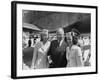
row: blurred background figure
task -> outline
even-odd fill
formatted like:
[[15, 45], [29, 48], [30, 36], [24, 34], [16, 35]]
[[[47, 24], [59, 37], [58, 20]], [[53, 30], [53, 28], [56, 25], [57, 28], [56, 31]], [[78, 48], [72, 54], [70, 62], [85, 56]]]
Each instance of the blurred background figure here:
[[22, 39], [22, 45], [23, 49], [28, 47], [28, 45], [29, 35], [27, 33], [23, 32]]
[[71, 31], [71, 35], [74, 36], [80, 36], [81, 33], [76, 29], [74, 27]]
[[82, 36], [80, 36], [78, 40], [78, 46], [80, 46], [82, 48], [84, 44]]
[[31, 42], [31, 37], [29, 35], [28, 46], [29, 47], [31, 47], [32, 41]]
[[84, 61], [84, 66], [90, 66], [91, 64], [91, 43], [90, 36], [86, 36], [85, 38], [84, 36], [84, 48], [83, 46], [84, 51], [83, 55]]

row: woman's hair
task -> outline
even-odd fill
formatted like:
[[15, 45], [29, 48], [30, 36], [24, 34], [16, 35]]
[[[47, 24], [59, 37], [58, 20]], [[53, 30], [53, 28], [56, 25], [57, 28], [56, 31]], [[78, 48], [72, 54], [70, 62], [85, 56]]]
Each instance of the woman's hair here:
[[72, 41], [72, 42], [75, 46], [78, 42], [78, 37], [77, 36], [73, 36]]
[[64, 40], [67, 41], [67, 38], [65, 34], [64, 36]]
[[40, 39], [41, 37], [40, 41], [44, 41], [43, 40], [42, 34], [40, 34]]
[[49, 33], [47, 32], [49, 31], [45, 29], [44, 28], [40, 34], [40, 36], [41, 40], [39, 41], [43, 41], [43, 38], [45, 38], [41, 35]]

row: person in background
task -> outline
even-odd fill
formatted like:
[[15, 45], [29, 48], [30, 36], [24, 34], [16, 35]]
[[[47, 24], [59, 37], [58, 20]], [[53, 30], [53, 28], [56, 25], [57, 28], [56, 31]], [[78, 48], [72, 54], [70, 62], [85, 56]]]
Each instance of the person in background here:
[[66, 49], [67, 45], [64, 39], [64, 30], [61, 28], [57, 29], [57, 33], [56, 31], [57, 36], [57, 40], [53, 40], [51, 43], [51, 44], [50, 48], [48, 52], [48, 57], [49, 55], [52, 61], [51, 65], [50, 63], [50, 68], [59, 68], [66, 67], [67, 62], [66, 57]]
[[91, 40], [89, 35], [88, 40], [88, 45], [86, 46], [90, 47], [88, 49], [84, 51], [84, 66], [91, 66]]
[[87, 57], [84, 63], [84, 66], [91, 66], [91, 49], [90, 49]]
[[68, 63], [67, 67], [80, 67], [84, 66], [82, 57], [82, 53], [81, 49], [78, 45], [78, 37], [77, 36], [73, 36], [72, 40], [72, 44], [68, 57]]
[[82, 37], [83, 36], [79, 36], [78, 42], [78, 46], [82, 48], [84, 44]]
[[71, 35], [74, 36], [80, 36], [80, 32], [76, 29], [74, 27], [71, 31]]
[[91, 37], [89, 35], [89, 45], [91, 45]]
[[31, 43], [31, 37], [29, 35], [28, 46], [28, 47], [32, 47], [31, 46], [32, 41]]
[[48, 41], [48, 30], [44, 29], [41, 33], [40, 35], [41, 37], [41, 41], [37, 42], [35, 45], [33, 55], [32, 63], [31, 68], [35, 69], [48, 68], [49, 67], [49, 63], [47, 53], [49, 49], [51, 43], [50, 38]]

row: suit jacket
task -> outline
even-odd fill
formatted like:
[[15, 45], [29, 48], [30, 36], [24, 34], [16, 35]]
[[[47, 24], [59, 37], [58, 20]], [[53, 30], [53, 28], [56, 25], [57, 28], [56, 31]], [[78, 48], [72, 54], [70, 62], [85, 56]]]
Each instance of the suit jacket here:
[[65, 41], [62, 42], [61, 46], [59, 46], [59, 44], [57, 40], [55, 40], [51, 42], [51, 44], [50, 48], [48, 52], [48, 55], [50, 55], [52, 61], [53, 61], [51, 65], [50, 66], [50, 67], [55, 68], [66, 67], [67, 63], [66, 54], [66, 49], [67, 45]]

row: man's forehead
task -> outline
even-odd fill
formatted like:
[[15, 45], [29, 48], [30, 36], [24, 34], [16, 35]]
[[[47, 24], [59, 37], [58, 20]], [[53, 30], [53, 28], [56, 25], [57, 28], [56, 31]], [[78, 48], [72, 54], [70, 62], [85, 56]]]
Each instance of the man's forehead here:
[[64, 32], [60, 31], [55, 32], [58, 34], [64, 34]]
[[60, 33], [64, 33], [64, 30], [61, 28], [59, 28], [59, 30], [58, 28], [56, 32]]

